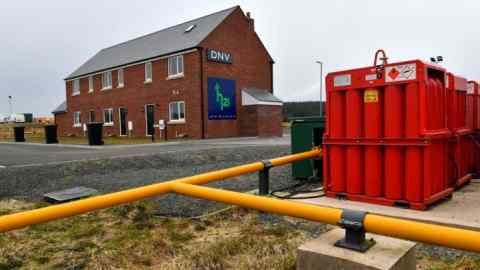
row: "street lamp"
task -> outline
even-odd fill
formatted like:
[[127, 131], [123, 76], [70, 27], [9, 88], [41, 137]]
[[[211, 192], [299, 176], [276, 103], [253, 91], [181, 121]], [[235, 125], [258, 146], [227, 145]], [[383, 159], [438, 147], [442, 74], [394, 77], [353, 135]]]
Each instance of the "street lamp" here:
[[12, 97], [10, 94], [8, 97], [9, 98], [9, 102], [10, 116], [13, 114], [12, 98]]
[[316, 61], [316, 63], [320, 65], [320, 115], [322, 118], [323, 114], [323, 67], [324, 63], [321, 61]]

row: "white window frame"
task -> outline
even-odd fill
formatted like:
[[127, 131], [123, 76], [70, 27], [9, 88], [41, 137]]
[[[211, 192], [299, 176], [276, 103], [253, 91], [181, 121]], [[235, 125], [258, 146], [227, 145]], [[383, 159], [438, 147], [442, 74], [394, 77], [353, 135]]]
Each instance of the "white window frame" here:
[[93, 76], [89, 76], [88, 78], [89, 86], [89, 91], [87, 92], [92, 93], [94, 92], [94, 89]]
[[121, 68], [119, 70], [118, 68], [117, 75], [117, 88], [123, 88], [125, 84], [124, 81], [124, 70], [125, 69]]
[[[151, 83], [153, 80], [153, 67], [152, 62], [146, 62], [145, 65], [145, 83]], [[148, 70], [150, 67], [150, 73]]]
[[184, 60], [183, 55], [176, 55], [168, 58], [167, 64], [168, 66], [168, 79], [178, 78], [184, 76]]
[[76, 79], [72, 81], [72, 96], [75, 96], [80, 95], [80, 79]]
[[[169, 123], [185, 123], [186, 121], [186, 112], [185, 101], [175, 101], [169, 103]], [[178, 110], [178, 119], [172, 119], [172, 105], [176, 105]], [[181, 111], [181, 104], [183, 104], [183, 119], [181, 116], [182, 112]]]
[[79, 111], [75, 111], [77, 112], [73, 112], [73, 126], [76, 127], [80, 127], [82, 126], [81, 121], [81, 112]]
[[[104, 126], [114, 126], [114, 112], [113, 108], [108, 108], [103, 110], [103, 114]], [[109, 112], [111, 116], [111, 121], [107, 122], [106, 115], [107, 112]]]
[[107, 71], [102, 73], [102, 90], [107, 90], [112, 89], [112, 73], [111, 71]]

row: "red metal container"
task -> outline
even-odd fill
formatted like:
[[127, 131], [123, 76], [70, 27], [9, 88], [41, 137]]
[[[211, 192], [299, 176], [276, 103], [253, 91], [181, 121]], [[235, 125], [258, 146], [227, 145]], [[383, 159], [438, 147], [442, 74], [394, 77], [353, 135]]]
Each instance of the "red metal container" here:
[[480, 99], [479, 86], [477, 82], [473, 81], [469, 81], [467, 88], [467, 126], [471, 129], [473, 133], [471, 139], [471, 149], [472, 147], [471, 156], [471, 160], [473, 164], [473, 173], [480, 174]]
[[448, 130], [446, 117], [447, 93], [445, 87], [446, 73], [443, 68], [417, 60], [381, 65], [331, 73], [326, 77], [327, 93], [327, 127], [324, 139], [324, 188], [328, 197], [344, 197], [349, 199], [388, 205], [406, 205], [414, 209], [424, 209], [434, 202], [451, 194], [454, 190], [448, 184], [447, 157], [449, 137], [452, 133]]
[[447, 86], [448, 98], [447, 100], [449, 107], [447, 112], [448, 126], [454, 137], [449, 146], [449, 152], [448, 154], [450, 158], [449, 166], [449, 186], [459, 188], [469, 181], [472, 177], [471, 172], [475, 170], [474, 161], [472, 157], [474, 153], [472, 137], [473, 133], [471, 128], [468, 127], [467, 106], [467, 92], [468, 84], [467, 79], [448, 73], [447, 78]]

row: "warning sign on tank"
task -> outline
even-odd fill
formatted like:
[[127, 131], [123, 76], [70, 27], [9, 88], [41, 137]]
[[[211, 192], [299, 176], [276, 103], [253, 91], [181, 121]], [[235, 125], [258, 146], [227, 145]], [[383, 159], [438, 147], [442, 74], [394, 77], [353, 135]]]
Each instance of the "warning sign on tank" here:
[[469, 83], [467, 86], [467, 94], [474, 94], [474, 85], [473, 83]]
[[394, 82], [410, 80], [415, 80], [416, 78], [416, 64], [407, 64], [403, 65], [399, 65], [386, 67], [385, 71], [386, 75], [385, 81], [388, 82]]
[[378, 103], [379, 99], [378, 95], [378, 90], [371, 89], [369, 90], [365, 90], [364, 95], [364, 103]]

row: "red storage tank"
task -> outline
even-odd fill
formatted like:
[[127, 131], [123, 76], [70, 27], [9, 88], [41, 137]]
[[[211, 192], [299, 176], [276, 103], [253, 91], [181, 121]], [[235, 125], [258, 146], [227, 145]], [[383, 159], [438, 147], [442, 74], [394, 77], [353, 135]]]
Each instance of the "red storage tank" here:
[[474, 170], [474, 160], [472, 160], [473, 152], [473, 142], [472, 137], [473, 133], [472, 129], [468, 127], [467, 106], [467, 93], [468, 83], [466, 79], [455, 75], [451, 73], [447, 73], [447, 87], [448, 97], [447, 102], [449, 105], [447, 113], [448, 127], [454, 136], [449, 145], [449, 152], [448, 154], [450, 158], [448, 165], [449, 171], [449, 186], [457, 188], [461, 187], [466, 183], [471, 180], [472, 176], [470, 173]]
[[454, 190], [448, 184], [448, 143], [451, 133], [447, 127], [447, 93], [445, 88], [446, 72], [442, 67], [416, 60], [387, 64], [331, 73], [326, 77], [327, 95], [327, 128], [324, 137], [324, 187], [327, 196], [336, 197], [387, 205], [405, 205], [415, 209], [425, 209], [429, 205], [451, 194]]
[[467, 110], [467, 121], [468, 127], [472, 130], [473, 134], [471, 143], [472, 151], [472, 162], [474, 163], [474, 167], [473, 172], [476, 174], [480, 174], [480, 99], [479, 86], [477, 82], [473, 81], [469, 81], [467, 89], [467, 104], [468, 102]]

